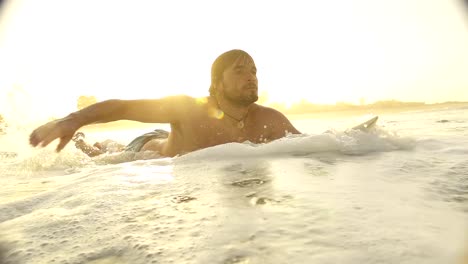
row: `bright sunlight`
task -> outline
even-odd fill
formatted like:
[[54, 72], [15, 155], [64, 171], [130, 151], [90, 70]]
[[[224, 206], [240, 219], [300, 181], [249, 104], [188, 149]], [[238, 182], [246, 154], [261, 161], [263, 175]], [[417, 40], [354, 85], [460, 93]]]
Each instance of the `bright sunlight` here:
[[39, 109], [48, 115], [59, 116], [76, 109], [76, 100], [81, 95], [94, 96], [100, 100], [111, 99], [154, 98], [177, 94], [204, 96], [208, 94], [211, 62], [222, 52], [235, 48], [244, 49], [252, 55], [257, 65], [260, 93], [268, 95], [268, 102], [279, 102], [291, 105], [302, 100], [322, 104], [371, 102], [394, 99], [405, 101], [436, 102], [468, 100], [468, 75], [464, 72], [468, 67], [468, 32], [465, 21], [466, 15], [456, 1], [388, 1], [380, 4], [370, 0], [341, 1], [340, 5], [327, 2], [294, 1], [286, 5], [277, 1], [240, 1], [235, 4], [217, 1], [174, 1], [166, 2], [144, 1], [131, 4], [121, 2], [84, 0], [80, 2], [57, 0], [20, 0], [6, 3], [1, 20], [0, 43], [1, 69], [0, 92], [3, 113], [13, 98], [34, 109]]

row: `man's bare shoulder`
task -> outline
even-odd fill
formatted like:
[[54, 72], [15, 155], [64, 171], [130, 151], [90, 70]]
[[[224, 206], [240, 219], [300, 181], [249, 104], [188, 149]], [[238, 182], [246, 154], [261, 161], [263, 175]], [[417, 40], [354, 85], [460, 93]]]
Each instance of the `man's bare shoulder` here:
[[273, 108], [256, 104], [253, 104], [251, 110], [252, 112], [265, 118], [272, 118], [285, 117], [285, 115], [279, 111]]
[[160, 99], [155, 99], [158, 100], [162, 100], [173, 103], [184, 103], [182, 104], [190, 103], [188, 104], [194, 103], [198, 100], [201, 100], [187, 95], [172, 95], [174, 96], [170, 96], [164, 97]]
[[169, 104], [176, 108], [189, 110], [189, 111], [194, 109], [195, 108], [199, 108], [207, 104], [209, 98], [205, 97], [193, 97], [186, 95], [174, 95], [176, 96], [171, 96], [165, 97], [158, 100], [164, 102], [165, 104]]
[[177, 96], [172, 97], [166, 101], [166, 104], [170, 106], [175, 112], [179, 113], [179, 120], [194, 120], [195, 116], [207, 116], [210, 110], [210, 105], [212, 109], [212, 103], [208, 97], [193, 97], [185, 95]]
[[256, 120], [262, 120], [262, 122], [268, 124], [272, 129], [271, 139], [275, 139], [283, 137], [287, 133], [299, 134], [300, 133], [291, 123], [285, 115], [276, 109], [256, 104], [254, 104], [251, 109], [254, 114]]

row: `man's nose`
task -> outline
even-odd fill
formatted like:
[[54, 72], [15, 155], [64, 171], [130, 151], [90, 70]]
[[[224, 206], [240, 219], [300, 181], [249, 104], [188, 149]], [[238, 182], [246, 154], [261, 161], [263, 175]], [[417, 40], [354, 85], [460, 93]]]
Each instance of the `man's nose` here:
[[256, 74], [252, 73], [249, 72], [247, 77], [248, 79], [248, 81], [257, 81], [257, 77]]

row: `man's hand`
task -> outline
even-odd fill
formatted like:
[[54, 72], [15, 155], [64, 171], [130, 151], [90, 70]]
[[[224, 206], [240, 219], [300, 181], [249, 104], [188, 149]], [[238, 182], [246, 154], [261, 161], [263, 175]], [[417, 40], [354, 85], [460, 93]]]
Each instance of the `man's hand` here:
[[61, 151], [68, 143], [72, 138], [79, 127], [75, 123], [72, 119], [67, 118], [63, 118], [49, 122], [39, 127], [32, 132], [29, 140], [31, 145], [35, 147], [39, 146], [44, 147], [46, 146], [56, 139], [61, 139], [56, 149], [57, 152]]

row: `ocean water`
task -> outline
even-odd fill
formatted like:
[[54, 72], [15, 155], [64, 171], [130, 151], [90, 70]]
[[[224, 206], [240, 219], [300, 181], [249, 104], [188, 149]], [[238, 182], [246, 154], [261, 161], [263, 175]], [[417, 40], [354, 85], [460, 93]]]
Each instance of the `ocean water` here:
[[[27, 145], [27, 137], [33, 127], [10, 127], [5, 135], [0, 136], [1, 169], [0, 190], [0, 263], [220, 263], [224, 264], [247, 263], [468, 263], [468, 226], [468, 106], [456, 108], [381, 114], [376, 128], [368, 133], [347, 129], [363, 120], [365, 116], [354, 116], [306, 119], [302, 118], [293, 119], [294, 125], [305, 134], [292, 136], [267, 144], [233, 143], [210, 148], [173, 158], [158, 158], [147, 153], [121, 155], [113, 154], [90, 159], [70, 145], [60, 154], [54, 153], [53, 148], [33, 149]], [[125, 144], [144, 130], [123, 130], [119, 131], [88, 133], [87, 140], [113, 138]]]

